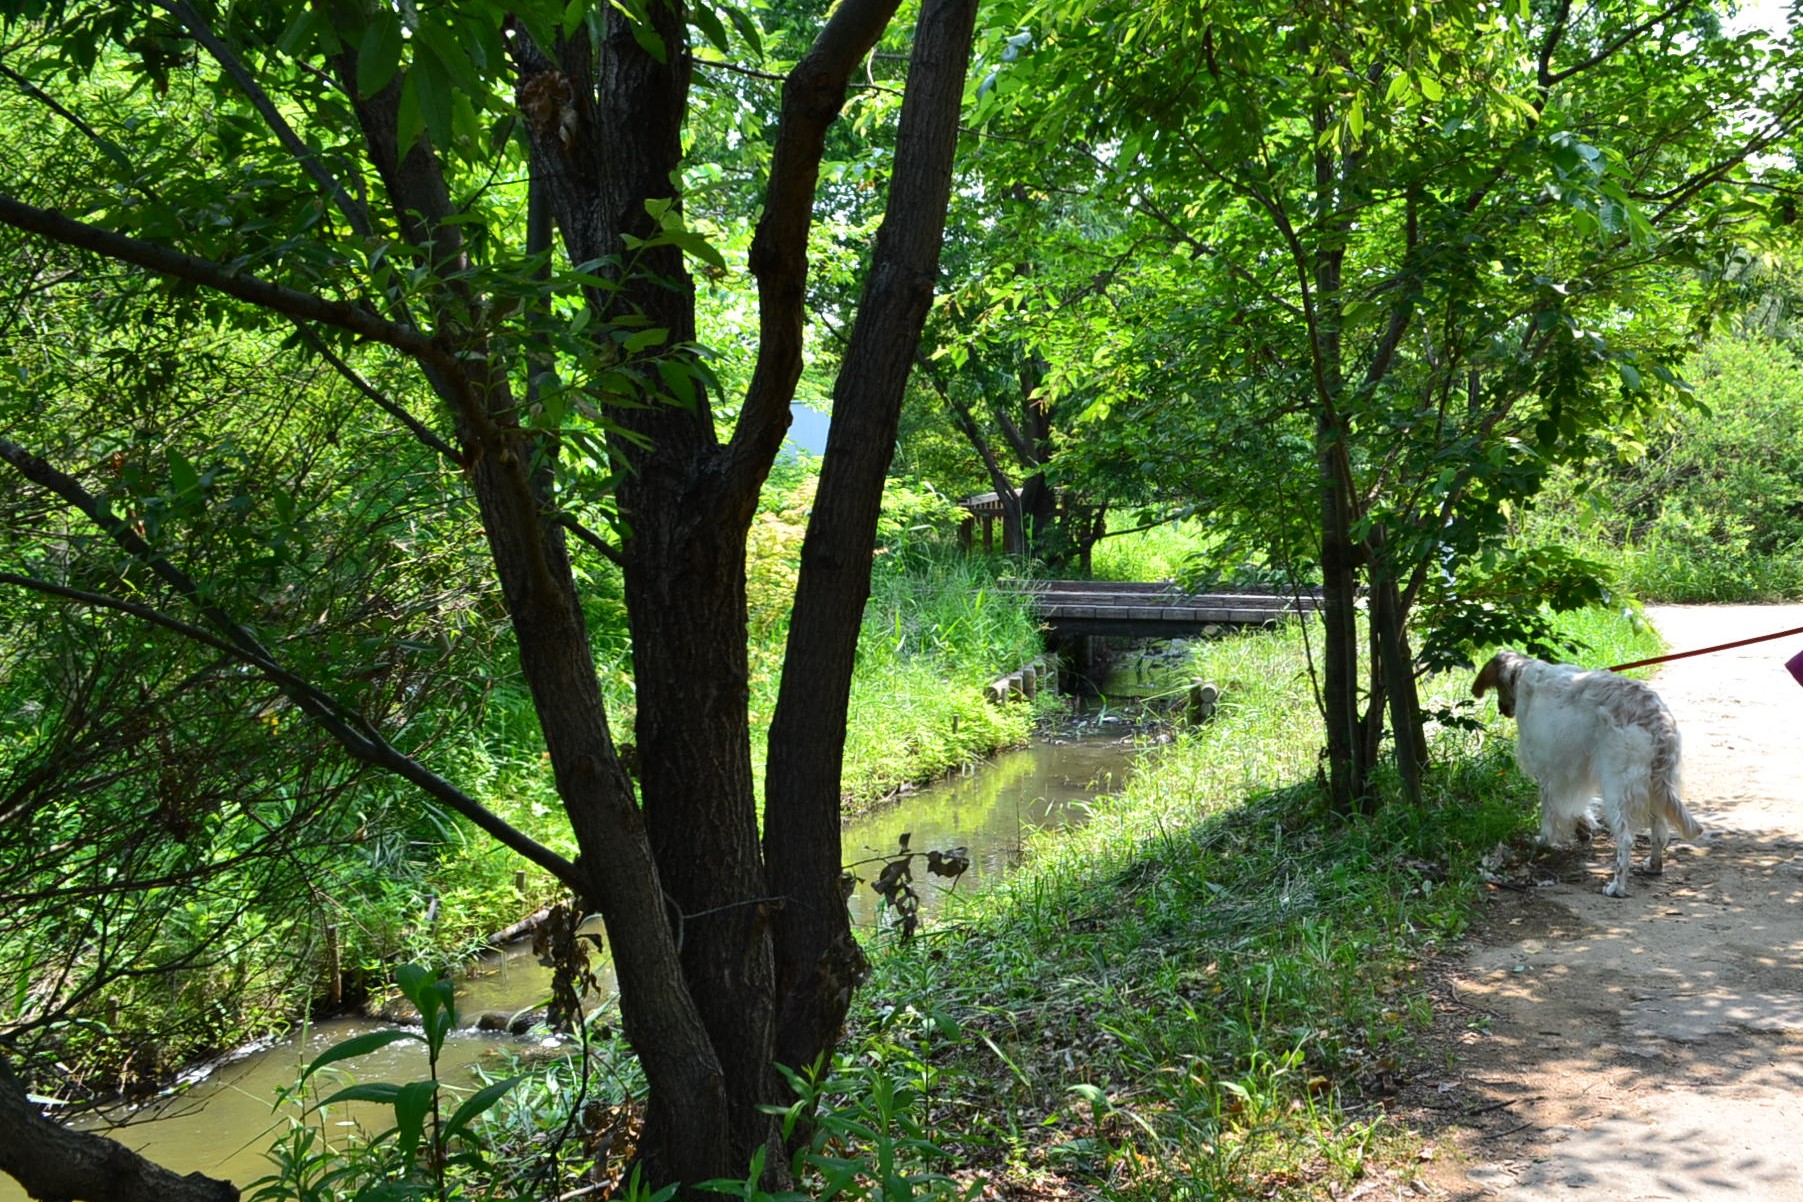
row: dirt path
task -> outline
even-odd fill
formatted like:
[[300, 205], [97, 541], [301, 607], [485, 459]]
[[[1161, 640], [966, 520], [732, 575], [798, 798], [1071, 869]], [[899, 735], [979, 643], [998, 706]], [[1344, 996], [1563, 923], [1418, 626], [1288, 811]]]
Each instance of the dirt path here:
[[[1697, 844], [1674, 844], [1663, 878], [1634, 877], [1627, 900], [1604, 898], [1609, 845], [1531, 859], [1516, 869], [1526, 888], [1496, 890], [1483, 929], [1440, 984], [1439, 1061], [1418, 1072], [1403, 1100], [1413, 1119], [1443, 1126], [1424, 1179], [1432, 1196], [1456, 1199], [1749, 1200], [1753, 1202], [1803, 1202], [1803, 692], [1781, 666], [1803, 646], [1803, 635], [1665, 665], [1654, 680], [1684, 730], [1686, 802], [1708, 829]], [[1650, 614], [1674, 651], [1803, 625], [1803, 606], [1775, 607], [1658, 607]]]

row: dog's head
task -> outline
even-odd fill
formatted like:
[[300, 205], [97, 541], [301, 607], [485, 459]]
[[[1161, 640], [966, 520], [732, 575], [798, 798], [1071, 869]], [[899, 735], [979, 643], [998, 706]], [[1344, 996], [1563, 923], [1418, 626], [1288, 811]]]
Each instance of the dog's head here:
[[1530, 658], [1514, 651], [1504, 650], [1497, 653], [1481, 669], [1472, 686], [1473, 697], [1481, 698], [1490, 689], [1496, 690], [1498, 711], [1505, 717], [1514, 717], [1516, 703], [1515, 684], [1522, 667], [1530, 662]]

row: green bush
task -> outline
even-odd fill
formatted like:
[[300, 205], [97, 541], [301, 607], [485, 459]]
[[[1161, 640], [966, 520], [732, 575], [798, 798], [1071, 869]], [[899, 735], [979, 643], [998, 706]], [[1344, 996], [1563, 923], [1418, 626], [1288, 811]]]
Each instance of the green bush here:
[[1677, 602], [1767, 601], [1803, 595], [1803, 361], [1788, 344], [1723, 336], [1710, 343], [1689, 366], [1701, 411], [1685, 413], [1670, 430], [1651, 440], [1643, 457], [1603, 475], [1556, 474], [1523, 530], [1529, 542], [1563, 540], [1611, 561], [1620, 588], [1646, 600]]

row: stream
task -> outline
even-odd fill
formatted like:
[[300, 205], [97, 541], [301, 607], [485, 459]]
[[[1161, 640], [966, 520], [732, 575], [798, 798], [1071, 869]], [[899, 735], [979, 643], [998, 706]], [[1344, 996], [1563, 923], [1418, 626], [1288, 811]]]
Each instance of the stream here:
[[[910, 792], [875, 813], [845, 825], [843, 859], [867, 883], [881, 871], [880, 857], [896, 851], [905, 832], [914, 852], [965, 848], [971, 863], [954, 888], [967, 893], [1017, 866], [1031, 831], [1082, 822], [1091, 797], [1121, 788], [1136, 754], [1131, 739], [1089, 737], [1044, 741], [997, 756], [972, 770]], [[273, 1109], [278, 1090], [293, 1084], [304, 1064], [343, 1039], [388, 1026], [377, 1018], [346, 1018], [319, 1022], [270, 1047], [230, 1059], [172, 1097], [140, 1107], [110, 1135], [178, 1173], [200, 1172], [245, 1186], [270, 1170], [264, 1151], [296, 1111]], [[534, 1039], [478, 1030], [473, 1023], [485, 1012], [513, 1013], [542, 1004], [549, 992], [549, 976], [522, 942], [484, 956], [456, 981], [461, 1029], [447, 1041], [440, 1060], [440, 1078], [458, 1086], [468, 1083], [472, 1066], [484, 1064], [500, 1076], [510, 1053], [526, 1052]], [[427, 1074], [424, 1045], [405, 1040], [344, 1064], [361, 1082], [422, 1080]], [[916, 858], [913, 881], [929, 923], [951, 887]], [[878, 897], [863, 883], [850, 900], [854, 925], [870, 929], [883, 921]], [[25, 1195], [11, 1179], [0, 1174], [0, 1202], [23, 1202]], [[334, 1107], [334, 1120], [350, 1126], [356, 1114]], [[366, 1121], [380, 1123], [387, 1109], [365, 1113]]]

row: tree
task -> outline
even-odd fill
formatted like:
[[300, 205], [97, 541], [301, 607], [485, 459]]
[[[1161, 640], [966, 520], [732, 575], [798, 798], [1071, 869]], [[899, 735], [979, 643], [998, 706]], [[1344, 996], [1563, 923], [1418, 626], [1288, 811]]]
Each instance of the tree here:
[[[1035, 139], [1092, 160], [1096, 178], [1170, 246], [1163, 310], [1187, 329], [1148, 328], [1139, 406], [1247, 406], [1280, 447], [1299, 432], [1311, 442], [1311, 481], [1287, 477], [1278, 495], [1312, 495], [1325, 624], [1321, 687], [1332, 799], [1344, 811], [1367, 806], [1387, 708], [1402, 777], [1412, 790], [1425, 751], [1407, 618], [1426, 602], [1435, 610], [1425, 660], [1442, 663], [1483, 638], [1533, 636], [1538, 600], [1597, 595], [1567, 560], [1540, 554], [1505, 565], [1506, 512], [1531, 501], [1551, 464], [1598, 456], [1680, 386], [1674, 369], [1708, 310], [1711, 261], [1783, 217], [1769, 189], [1780, 172], [1761, 157], [1791, 144], [1803, 115], [1792, 52], [1756, 34], [1724, 35], [1706, 3], [1534, 4], [1505, 12], [1470, 4], [1137, 6], [1101, 3], [1019, 11], [1035, 52], [996, 70], [987, 101]], [[1370, 648], [1361, 649], [1361, 595], [1369, 598]], [[1521, 595], [1505, 620], [1489, 602], [1511, 592]], [[1271, 506], [1270, 486], [1239, 505]]]
[[[555, 875], [604, 917], [620, 982], [622, 1019], [651, 1083], [641, 1154], [653, 1182], [736, 1175], [777, 1133], [762, 1105], [780, 1098], [775, 1063], [806, 1066], [830, 1049], [862, 964], [838, 891], [839, 740], [881, 489], [904, 383], [932, 289], [975, 2], [926, 0], [913, 39], [888, 204], [837, 388], [834, 428], [805, 549], [782, 696], [772, 731], [762, 836], [749, 761], [743, 546], [759, 488], [782, 439], [801, 362], [807, 233], [822, 144], [856, 68], [890, 23], [896, 0], [852, 0], [837, 7], [787, 76], [750, 268], [757, 281], [760, 327], [756, 362], [731, 436], [716, 436], [717, 385], [699, 343], [689, 259], [725, 268], [682, 216], [683, 127], [698, 56], [690, 24], [722, 53], [730, 45], [720, 10], [660, 3], [599, 6], [261, 6], [229, 10], [162, 0], [154, 6], [7, 5], [9, 77], [40, 103], [40, 120], [83, 131], [97, 186], [52, 194], [21, 180], [0, 197], [0, 224], [155, 277], [164, 296], [198, 295], [207, 316], [258, 330], [292, 326], [327, 353], [379, 347], [410, 367], [421, 387], [375, 403], [456, 466], [471, 501], [580, 854], [573, 862], [527, 839], [391, 738], [380, 720], [344, 701], [336, 679], [299, 674], [283, 657], [280, 615], [233, 612], [227, 585], [186, 569], [180, 524], [153, 531], [113, 507], [90, 446], [61, 446], [61, 464], [8, 436], [0, 446], [19, 486], [106, 539], [150, 601], [113, 590], [69, 590], [26, 563], [6, 580], [84, 612], [146, 623], [206, 645], [324, 731], [355, 761], [401, 778]], [[608, 724], [568, 540], [572, 533], [623, 570], [637, 684], [636, 782]], [[96, 115], [114, 102], [142, 106], [142, 159], [99, 130]], [[617, 544], [574, 519], [611, 483]], [[200, 121], [173, 129], [161, 104], [175, 88], [199, 100]], [[516, 170], [530, 178], [524, 206], [495, 185]], [[122, 61], [139, 79], [122, 97], [109, 91]], [[191, 491], [173, 457], [163, 459], [170, 491]], [[746, 37], [757, 31], [736, 8], [725, 14]], [[8, 1167], [29, 1184], [43, 1163]]]
[[[1113, 476], [1088, 456], [1088, 440], [1071, 437], [1081, 414], [1107, 405], [1120, 376], [1110, 368], [1115, 354], [1131, 354], [1132, 336], [1118, 306], [1117, 285], [1133, 279], [1150, 240], [1108, 189], [1097, 189], [1094, 163], [1048, 159], [1038, 141], [1001, 135], [982, 139], [979, 151], [966, 156], [954, 196], [947, 252], [948, 287], [927, 329], [923, 376], [940, 403], [943, 422], [964, 442], [977, 474], [996, 494], [1003, 508], [1006, 550], [1055, 566], [1087, 560], [1113, 502], [1142, 503], [1151, 499], [1135, 479]], [[1000, 61], [1012, 62], [1031, 39], [1018, 33], [1003, 41]]]

